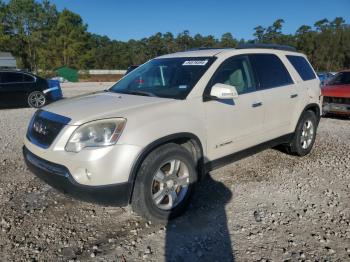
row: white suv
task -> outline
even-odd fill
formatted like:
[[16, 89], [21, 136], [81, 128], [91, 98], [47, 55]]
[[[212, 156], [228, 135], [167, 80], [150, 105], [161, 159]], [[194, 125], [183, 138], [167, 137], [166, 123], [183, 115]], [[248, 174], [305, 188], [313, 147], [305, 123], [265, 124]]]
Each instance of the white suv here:
[[209, 171], [266, 148], [283, 145], [289, 153], [301, 156], [308, 154], [313, 146], [321, 113], [321, 99], [320, 82], [305, 56], [285, 46], [261, 46], [251, 45], [233, 49], [215, 49], [195, 50], [165, 55], [149, 61], [128, 74], [108, 90], [61, 101], [38, 110], [31, 120], [24, 142], [24, 157], [30, 170], [53, 187], [79, 198], [104, 204], [121, 206], [130, 204], [137, 213], [153, 221], [163, 221], [177, 216], [183, 212], [188, 204], [195, 184]]

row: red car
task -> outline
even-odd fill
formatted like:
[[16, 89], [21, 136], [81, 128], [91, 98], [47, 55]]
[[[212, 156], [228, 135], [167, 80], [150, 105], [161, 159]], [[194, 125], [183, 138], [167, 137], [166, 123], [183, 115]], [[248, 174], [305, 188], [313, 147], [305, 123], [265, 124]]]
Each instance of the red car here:
[[327, 83], [327, 85], [322, 88], [323, 102], [323, 113], [325, 114], [329, 113], [336, 114], [346, 115], [350, 116], [350, 70], [346, 70], [338, 73]]

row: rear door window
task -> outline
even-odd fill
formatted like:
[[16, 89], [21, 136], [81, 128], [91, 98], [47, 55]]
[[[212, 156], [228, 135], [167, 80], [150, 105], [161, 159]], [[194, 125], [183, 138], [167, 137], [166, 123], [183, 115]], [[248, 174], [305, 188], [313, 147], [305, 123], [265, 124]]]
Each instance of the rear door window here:
[[288, 85], [293, 84], [293, 81], [289, 73], [280, 59], [276, 55], [272, 54], [250, 54], [249, 57], [251, 61], [252, 66], [256, 74], [259, 81], [258, 89], [265, 89]]
[[11, 72], [4, 72], [2, 75], [1, 79], [2, 83], [21, 83], [23, 80], [23, 75], [19, 73]]
[[287, 58], [296, 70], [300, 76], [304, 81], [311, 80], [316, 78], [316, 76], [310, 65], [306, 59], [304, 57], [300, 56], [286, 55]]

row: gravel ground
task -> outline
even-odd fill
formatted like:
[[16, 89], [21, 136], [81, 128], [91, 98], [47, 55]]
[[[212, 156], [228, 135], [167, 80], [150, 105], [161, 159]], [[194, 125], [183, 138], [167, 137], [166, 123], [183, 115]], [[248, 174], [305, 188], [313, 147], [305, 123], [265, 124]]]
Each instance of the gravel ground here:
[[[350, 261], [350, 119], [323, 118], [320, 124], [314, 149], [309, 156], [302, 158], [287, 155], [273, 148], [212, 172], [199, 186], [190, 209], [184, 216], [164, 226], [154, 225], [144, 221], [130, 212], [129, 208], [118, 208], [106, 207], [80, 202], [60, 194], [33, 176], [24, 165], [21, 152], [23, 138], [27, 124], [34, 110], [26, 108], [22, 109], [0, 109], [0, 261], [140, 261], [231, 261]], [[68, 97], [107, 88], [110, 83], [83, 83], [79, 84], [63, 84], [64, 97]]]

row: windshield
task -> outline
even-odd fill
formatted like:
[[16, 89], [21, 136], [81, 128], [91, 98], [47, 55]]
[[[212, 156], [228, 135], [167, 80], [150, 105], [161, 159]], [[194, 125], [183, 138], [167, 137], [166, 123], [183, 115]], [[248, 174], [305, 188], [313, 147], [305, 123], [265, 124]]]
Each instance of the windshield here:
[[343, 72], [336, 74], [328, 83], [328, 85], [346, 85], [350, 84], [350, 72]]
[[188, 57], [184, 58], [172, 58], [154, 59], [135, 69], [110, 88], [109, 91], [119, 93], [148, 96], [179, 99], [185, 99], [194, 86], [206, 71], [215, 59], [214, 57]]

